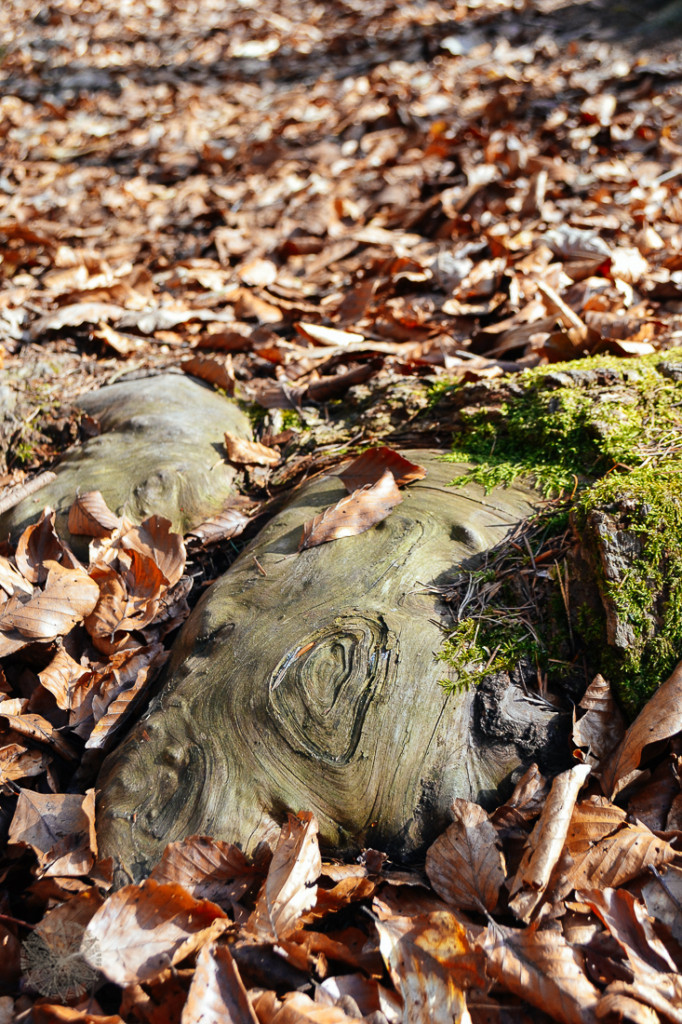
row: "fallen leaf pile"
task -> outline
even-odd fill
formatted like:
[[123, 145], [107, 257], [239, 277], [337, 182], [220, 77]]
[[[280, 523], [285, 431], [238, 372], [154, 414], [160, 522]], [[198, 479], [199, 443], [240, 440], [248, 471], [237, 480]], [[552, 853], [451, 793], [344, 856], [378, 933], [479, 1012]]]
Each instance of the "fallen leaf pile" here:
[[[373, 849], [347, 864], [321, 858], [314, 816], [304, 811], [289, 816], [273, 852], [263, 845], [252, 863], [233, 845], [198, 835], [169, 845], [149, 879], [111, 893], [106, 879], [112, 865], [97, 860], [93, 789], [82, 795], [36, 792], [2, 778], [18, 795], [4, 859], [0, 981], [11, 992], [23, 971], [23, 994], [0, 1002], [10, 1015], [30, 1011], [36, 1022], [174, 1021], [331, 1022], [400, 1022], [526, 1020], [528, 1005], [565, 1024], [605, 1021], [679, 1021], [682, 1002], [682, 900], [681, 664], [627, 731], [623, 730], [612, 757], [613, 726], [602, 713], [610, 698], [606, 682], [597, 676], [582, 702], [573, 741], [581, 744], [589, 727], [589, 746], [575, 748], [576, 765], [550, 781], [533, 765], [519, 781], [509, 799], [491, 813], [465, 799], [454, 800], [451, 826], [427, 849], [424, 869], [399, 870]], [[34, 879], [24, 892], [11, 896], [13, 879], [29, 868]]]
[[[171, 364], [271, 410], [332, 401], [377, 375], [489, 375], [589, 353], [641, 355], [682, 338], [682, 151], [679, 47], [671, 43], [646, 49], [608, 38], [609, 4], [536, 0], [521, 7], [505, 0], [449, 5], [378, 0], [362, 4], [298, 2], [185, 6], [100, 0], [75, 8], [15, 0], [0, 11], [1, 37], [11, 40], [0, 65], [3, 176], [0, 181], [1, 333], [7, 367], [14, 372], [34, 349], [49, 344], [59, 356], [64, 391], [74, 394], [123, 362], [131, 366]], [[18, 373], [17, 387], [39, 407], [39, 393]], [[77, 361], [83, 351], [100, 359], [99, 367]], [[12, 465], [32, 464], [26, 451]]]
[[[247, 0], [199, 3], [194, 0], [9, 0], [0, 6], [0, 362], [0, 488], [0, 509], [37, 489], [56, 454], [95, 427], [58, 404], [129, 372], [176, 366], [265, 412], [253, 444], [226, 437], [225, 452], [257, 497], [240, 497], [185, 539], [196, 560], [240, 534], [260, 512], [274, 471], [284, 486], [293, 418], [324, 424], [328, 409], [351, 394], [362, 400], [370, 384], [482, 378], [597, 352], [628, 358], [680, 345], [682, 337], [682, 66], [677, 39], [617, 38], [617, 28], [641, 24], [639, 6], [599, 0], [480, 0], [448, 4], [421, 0]], [[409, 871], [370, 849], [351, 864], [321, 859], [314, 822], [304, 807], [283, 826], [278, 845], [247, 862], [238, 849], [204, 836], [171, 844], [149, 880], [112, 893], [111, 864], [98, 859], [93, 816], [97, 765], [148, 696], [189, 606], [184, 543], [159, 516], [134, 527], [92, 493], [80, 495], [69, 514], [70, 532], [92, 538], [87, 566], [61, 541], [49, 510], [0, 561], [0, 1021], [124, 1024], [419, 1022], [682, 1022], [682, 668], [678, 668], [626, 732], [607, 681], [594, 679], [575, 714], [575, 766], [552, 781], [531, 768], [505, 803], [491, 811], [458, 799], [448, 829]], [[300, 551], [369, 529], [396, 506], [420, 469], [376, 447], [340, 472], [349, 495], [305, 525]], [[339, 463], [333, 446], [302, 458], [297, 472], [315, 472]]]

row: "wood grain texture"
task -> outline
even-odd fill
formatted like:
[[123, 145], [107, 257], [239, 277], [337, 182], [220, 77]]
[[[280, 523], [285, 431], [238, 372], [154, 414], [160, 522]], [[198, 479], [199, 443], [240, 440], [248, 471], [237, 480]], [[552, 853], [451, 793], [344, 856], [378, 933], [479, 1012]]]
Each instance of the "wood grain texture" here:
[[111, 385], [80, 397], [78, 407], [101, 424], [101, 432], [67, 455], [58, 467], [56, 479], [0, 517], [0, 537], [17, 536], [48, 504], [57, 511], [57, 532], [83, 554], [87, 549], [87, 540], [70, 535], [65, 518], [76, 494], [99, 489], [111, 510], [139, 522], [154, 512], [171, 520], [174, 530], [183, 533], [220, 509], [232, 491], [236, 470], [222, 460], [225, 430], [245, 439], [251, 438], [250, 422], [236, 404], [182, 374], [165, 374]]
[[[141, 877], [158, 860], [167, 842], [196, 832], [235, 842], [248, 852], [275, 831], [286, 811], [311, 810], [319, 819], [322, 844], [346, 851], [370, 845], [406, 858], [443, 829], [453, 797], [484, 798], [524, 760], [512, 730], [487, 739], [476, 728], [476, 693], [447, 696], [438, 684], [445, 668], [434, 659], [448, 614], [427, 586], [446, 582], [468, 558], [502, 540], [511, 525], [528, 514], [537, 496], [520, 486], [486, 495], [476, 486], [456, 489], [445, 486], [461, 469], [422, 451], [408, 455], [429, 468], [427, 477], [404, 490], [404, 501], [386, 520], [364, 533], [296, 553], [303, 523], [346, 493], [338, 476], [325, 476], [302, 488], [198, 604], [175, 644], [162, 692], [130, 737], [106, 760], [99, 782], [98, 829], [102, 853], [116, 857], [124, 876]], [[503, 696], [526, 738], [535, 727], [538, 746], [547, 741], [548, 714], [513, 687]]]

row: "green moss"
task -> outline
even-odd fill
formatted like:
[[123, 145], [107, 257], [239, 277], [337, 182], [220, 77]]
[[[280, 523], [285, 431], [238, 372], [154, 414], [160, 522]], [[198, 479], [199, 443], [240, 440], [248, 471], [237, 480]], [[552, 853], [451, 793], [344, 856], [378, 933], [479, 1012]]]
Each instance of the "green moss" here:
[[[634, 715], [682, 657], [682, 382], [658, 371], [658, 363], [681, 363], [681, 350], [630, 361], [605, 357], [540, 368], [496, 382], [485, 391], [483, 408], [480, 404], [480, 385], [467, 404], [469, 385], [455, 385], [438, 397], [459, 407], [459, 427], [449, 459], [473, 464], [470, 472], [452, 483], [460, 487], [473, 480], [489, 488], [525, 477], [547, 497], [564, 495], [564, 500], [547, 523], [548, 535], [563, 533], [569, 511], [596, 573], [594, 600], [572, 609], [572, 623], [593, 665], [612, 681], [626, 710]], [[481, 618], [462, 619], [443, 647], [440, 657], [454, 667], [456, 680], [473, 681], [483, 672], [500, 669], [533, 656], [541, 670], [553, 662], [552, 643], [540, 632], [530, 641], [510, 610], [509, 595], [500, 590]], [[555, 605], [545, 624], [550, 633], [562, 633], [561, 593], [557, 582], [546, 598]]]
[[545, 651], [541, 643], [521, 617], [491, 614], [486, 617], [468, 617], [459, 622], [436, 656], [437, 660], [447, 663], [454, 672], [454, 678], [441, 679], [441, 686], [449, 693], [462, 691], [479, 682], [487, 675], [503, 671], [513, 671], [522, 659], [530, 659], [533, 665], [544, 659]]
[[[461, 427], [454, 439], [451, 461], [475, 463], [469, 474], [456, 482], [460, 485], [472, 479], [489, 489], [526, 476], [547, 497], [573, 491], [623, 462], [630, 467], [639, 465], [649, 458], [651, 447], [660, 446], [662, 458], [667, 436], [680, 431], [679, 409], [682, 402], [682, 382], [671, 380], [658, 373], [651, 357], [628, 364], [621, 360], [601, 357], [532, 370], [513, 378], [506, 389], [500, 388], [500, 399], [491, 417], [491, 408], [461, 410]], [[670, 354], [682, 359], [682, 351]], [[596, 379], [590, 384], [589, 373]]]
[[282, 429], [285, 430], [289, 429], [299, 431], [305, 430], [305, 425], [300, 415], [297, 411], [290, 409], [282, 410]]
[[670, 673], [682, 654], [682, 459], [672, 457], [663, 464], [640, 467], [627, 474], [613, 474], [598, 481], [581, 496], [576, 506], [576, 525], [583, 535], [588, 533], [596, 510], [602, 515], [602, 529], [607, 529], [615, 544], [621, 538], [640, 552], [620, 566], [615, 558], [608, 574], [603, 564], [599, 568], [599, 586], [616, 616], [609, 627], [619, 643], [610, 648], [606, 669], [617, 676], [619, 694], [628, 711], [634, 713]]

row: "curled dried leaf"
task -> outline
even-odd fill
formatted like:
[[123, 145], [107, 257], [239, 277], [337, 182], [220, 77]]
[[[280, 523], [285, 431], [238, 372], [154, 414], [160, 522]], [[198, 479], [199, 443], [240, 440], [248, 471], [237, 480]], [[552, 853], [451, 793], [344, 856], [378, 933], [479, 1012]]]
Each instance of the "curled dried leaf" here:
[[63, 567], [80, 568], [80, 563], [68, 546], [58, 537], [55, 527], [55, 512], [48, 507], [43, 512], [39, 520], [25, 529], [18, 541], [15, 556], [17, 566], [26, 579], [33, 584], [43, 583], [47, 579], [50, 563], [60, 563]]
[[363, 487], [342, 499], [305, 523], [298, 551], [303, 550], [345, 537], [354, 536], [364, 532], [387, 517], [393, 508], [403, 500], [391, 472], [386, 470], [375, 484]]
[[225, 431], [224, 440], [228, 462], [238, 465], [251, 466], [255, 465], [264, 466], [277, 466], [281, 460], [280, 453], [258, 442], [251, 441]]
[[454, 821], [429, 849], [426, 858], [426, 871], [433, 888], [447, 902], [464, 909], [492, 911], [497, 904], [500, 889], [505, 879], [505, 858], [498, 845], [498, 836], [484, 809], [477, 805], [462, 799], [458, 799], [453, 802], [452, 812]]
[[249, 928], [259, 939], [275, 941], [292, 930], [301, 914], [316, 903], [316, 883], [321, 870], [321, 859], [318, 842], [318, 825], [314, 817], [309, 812], [302, 812], [296, 816], [290, 814], [287, 822], [282, 829], [265, 882], [249, 921]]
[[94, 490], [78, 495], [69, 510], [67, 524], [70, 534], [99, 538], [108, 536], [121, 525], [121, 519], [110, 510], [100, 491]]
[[422, 479], [426, 476], [426, 469], [409, 461], [396, 451], [386, 446], [368, 449], [359, 456], [338, 475], [349, 493], [363, 487], [368, 484], [372, 485], [378, 482], [386, 470], [392, 473], [397, 487], [402, 487], [415, 480]]

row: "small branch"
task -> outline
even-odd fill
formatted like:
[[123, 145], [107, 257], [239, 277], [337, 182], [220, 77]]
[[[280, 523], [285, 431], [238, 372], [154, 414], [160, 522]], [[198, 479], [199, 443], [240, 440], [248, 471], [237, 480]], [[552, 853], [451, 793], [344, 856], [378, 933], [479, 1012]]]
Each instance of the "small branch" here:
[[14, 507], [25, 498], [41, 489], [46, 485], [56, 479], [56, 474], [51, 471], [45, 471], [27, 482], [14, 487], [10, 491], [4, 498], [0, 499], [0, 514], [3, 514]]

